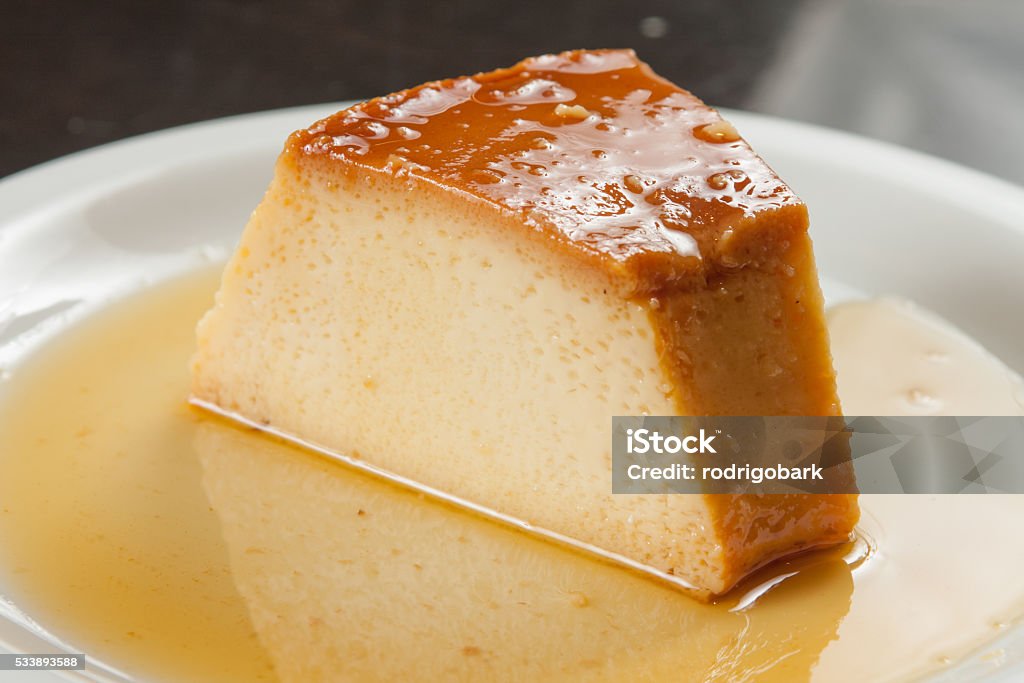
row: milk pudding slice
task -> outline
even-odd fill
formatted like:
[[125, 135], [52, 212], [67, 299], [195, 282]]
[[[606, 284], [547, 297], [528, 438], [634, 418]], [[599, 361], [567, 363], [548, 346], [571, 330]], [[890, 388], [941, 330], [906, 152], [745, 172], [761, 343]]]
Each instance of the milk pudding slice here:
[[788, 553], [847, 540], [859, 513], [855, 496], [612, 495], [611, 488], [611, 416], [616, 415], [837, 415], [840, 411], [805, 206], [721, 116], [693, 95], [657, 76], [628, 49], [543, 55], [495, 72], [434, 82], [355, 105], [289, 136], [274, 176], [224, 273], [216, 304], [199, 325], [192, 386], [193, 401], [368, 464], [679, 581], [701, 599], [722, 593], [756, 567]]

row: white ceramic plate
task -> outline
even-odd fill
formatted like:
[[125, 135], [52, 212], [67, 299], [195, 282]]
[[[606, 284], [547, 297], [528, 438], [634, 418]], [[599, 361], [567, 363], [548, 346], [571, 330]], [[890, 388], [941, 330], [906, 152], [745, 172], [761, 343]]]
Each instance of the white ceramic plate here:
[[[187, 126], [119, 142], [42, 165], [0, 181], [0, 375], [70, 323], [124, 293], [204, 263], [226, 257], [271, 177], [273, 161], [288, 133], [340, 108], [337, 104], [268, 112]], [[828, 130], [736, 112], [726, 114], [810, 206], [817, 257], [829, 302], [866, 295], [894, 294], [915, 300], [958, 325], [1016, 370], [1024, 373], [1024, 190], [991, 177], [915, 153]], [[0, 651], [46, 651], [52, 648], [42, 630], [4, 601], [0, 583]], [[975, 679], [993, 667], [974, 658], [946, 671], [938, 680]], [[1000, 643], [1011, 661], [1024, 661], [1024, 628], [1017, 628]], [[1019, 680], [1024, 668], [1009, 665], [985, 680]], [[126, 680], [115, 671], [91, 673], [101, 680]], [[53, 674], [26, 674], [24, 680], [58, 680]]]

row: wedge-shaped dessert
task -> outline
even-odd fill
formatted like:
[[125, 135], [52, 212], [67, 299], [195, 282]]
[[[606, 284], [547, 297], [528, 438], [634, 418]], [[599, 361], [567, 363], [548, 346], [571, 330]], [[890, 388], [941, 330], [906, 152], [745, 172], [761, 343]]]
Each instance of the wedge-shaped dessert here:
[[223, 278], [214, 308], [199, 325], [192, 398], [197, 403], [340, 454], [683, 583], [703, 597], [724, 592], [749, 571], [781, 555], [847, 539], [858, 513], [854, 496], [612, 495], [610, 450], [612, 415], [834, 415], [839, 409], [804, 205], [718, 114], [689, 93], [658, 77], [630, 51], [578, 51], [529, 59], [509, 69], [428, 84], [351, 107], [290, 136], [266, 196], [253, 215]]

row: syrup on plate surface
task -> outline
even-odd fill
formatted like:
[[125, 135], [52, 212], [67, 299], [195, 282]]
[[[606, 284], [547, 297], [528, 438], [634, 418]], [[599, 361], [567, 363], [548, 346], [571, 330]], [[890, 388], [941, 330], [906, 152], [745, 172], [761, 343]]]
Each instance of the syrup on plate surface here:
[[[273, 681], [445, 679], [538, 680], [901, 680], [941, 666], [982, 645], [1024, 612], [1024, 548], [1017, 542], [1024, 498], [1013, 496], [862, 496], [864, 535], [877, 549], [861, 563], [863, 544], [795, 558], [759, 573], [717, 605], [704, 605], [654, 581], [446, 506], [253, 432], [213, 419], [184, 405], [194, 323], [209, 305], [218, 274], [210, 270], [135, 296], [80, 324], [20, 367], [0, 389], [0, 580], [6, 598], [73, 647], [144, 680]], [[918, 409], [969, 411], [974, 394], [989, 400], [1006, 371], [979, 349], [904, 307], [882, 304], [848, 304], [832, 312], [834, 344], [847, 413], [897, 412], [893, 403], [921, 390], [942, 404], [918, 402]], [[956, 385], [934, 379], [926, 370], [944, 354], [961, 368]], [[846, 381], [881, 365], [892, 369], [869, 383]], [[1006, 412], [1022, 412], [1009, 387], [998, 405]]]

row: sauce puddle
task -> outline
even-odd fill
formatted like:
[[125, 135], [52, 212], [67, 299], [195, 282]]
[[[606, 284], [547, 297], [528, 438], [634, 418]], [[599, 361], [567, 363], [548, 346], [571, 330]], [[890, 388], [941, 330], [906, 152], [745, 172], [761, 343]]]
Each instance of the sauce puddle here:
[[[702, 605], [665, 585], [451, 508], [254, 432], [237, 427], [185, 406], [194, 323], [210, 304], [220, 272], [211, 270], [138, 294], [88, 319], [21, 366], [0, 387], [0, 583], [11, 602], [78, 650], [141, 679], [206, 681], [429, 680], [699, 680], [762, 681], [903, 680], [940, 667], [989, 641], [1024, 612], [1024, 547], [1017, 542], [1024, 496], [862, 496], [862, 534], [857, 544], [794, 558], [761, 571], [716, 605]], [[915, 313], [873, 304], [848, 304], [832, 312], [834, 344], [847, 413], [897, 412], [886, 399], [917, 389], [967, 414], [970, 388], [925, 383], [930, 376], [888, 372], [860, 385], [844, 381], [887, 362], [891, 368], [917, 367], [901, 359], [946, 352], [942, 328], [923, 330]], [[895, 324], [908, 341], [916, 329], [928, 343], [870, 344], [865, 329], [881, 336]], [[950, 362], [969, 363], [979, 351], [969, 345]], [[1005, 410], [1020, 409], [1008, 389]], [[863, 563], [866, 543], [878, 549]]]

